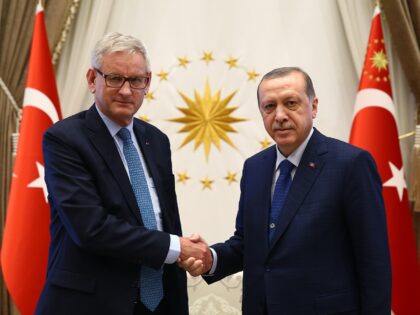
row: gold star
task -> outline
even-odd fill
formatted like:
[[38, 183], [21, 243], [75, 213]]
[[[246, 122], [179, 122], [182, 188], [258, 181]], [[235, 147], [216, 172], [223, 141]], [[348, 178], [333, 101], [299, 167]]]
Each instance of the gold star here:
[[369, 59], [372, 61], [372, 67], [378, 68], [376, 69], [379, 71], [383, 70], [382, 69], [386, 70], [388, 62], [386, 54], [382, 50], [378, 52], [374, 52], [374, 54], [372, 58]]
[[159, 77], [160, 81], [165, 81], [163, 80], [167, 81], [168, 79], [168, 74], [170, 74], [162, 69], [161, 70], [157, 75]]
[[230, 114], [238, 108], [236, 107], [228, 107], [229, 103], [236, 93], [236, 90], [221, 100], [221, 91], [217, 90], [213, 96], [211, 93], [210, 85], [207, 79], [204, 90], [201, 96], [197, 90], [194, 91], [195, 100], [191, 99], [183, 93], [179, 91], [178, 92], [188, 107], [177, 107], [184, 115], [184, 117], [170, 119], [170, 121], [186, 124], [178, 132], [189, 132], [180, 147], [181, 148], [191, 141], [195, 141], [194, 151], [202, 144], [204, 148], [206, 158], [207, 160], [213, 143], [220, 152], [222, 140], [234, 148], [236, 148], [234, 144], [229, 137], [227, 132], [237, 132], [230, 124], [243, 121], [247, 119], [233, 117]]
[[203, 184], [202, 190], [206, 189], [207, 188], [211, 190], [212, 189], [212, 185], [214, 181], [215, 180], [210, 180], [207, 175], [202, 181], [201, 179], [202, 186]]
[[235, 57], [231, 56], [228, 58], [229, 59], [224, 62], [229, 65], [229, 69], [234, 68], [238, 67], [237, 66], [237, 64], [238, 58], [233, 58]]
[[153, 91], [149, 91], [145, 96], [145, 98], [148, 102], [149, 101], [155, 100], [154, 93]]
[[259, 76], [259, 72], [258, 74], [254, 69], [252, 70], [251, 70], [247, 72], [248, 76], [248, 81], [252, 81], [251, 80], [255, 81], [255, 79]]
[[145, 115], [140, 115], [139, 118], [140, 119], [146, 122], [150, 122], [150, 119]]
[[182, 56], [184, 57], [178, 57], [179, 65], [180, 66], [186, 68], [187, 66], [190, 62], [186, 56]]
[[213, 54], [212, 52], [205, 52], [204, 50], [201, 60], [203, 60], [206, 64], [207, 65], [212, 61], [214, 61]]
[[226, 179], [228, 181], [229, 185], [233, 182], [236, 182], [236, 173], [228, 171], [228, 173], [226, 177], [223, 178]]
[[178, 177], [178, 178], [177, 182], [181, 182], [181, 183], [185, 184], [187, 180], [191, 179], [190, 178], [187, 174], [187, 172], [183, 171], [185, 172], [179, 173], [177, 173]]
[[265, 149], [266, 148], [270, 145], [271, 145], [271, 141], [269, 139], [265, 138], [264, 139], [264, 140], [258, 142], [261, 144], [261, 149]]

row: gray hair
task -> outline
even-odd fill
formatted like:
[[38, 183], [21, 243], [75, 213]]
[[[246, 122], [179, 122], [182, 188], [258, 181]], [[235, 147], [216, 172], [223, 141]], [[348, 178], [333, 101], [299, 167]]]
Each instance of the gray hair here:
[[133, 54], [136, 53], [140, 53], [144, 57], [146, 64], [146, 68], [147, 72], [151, 72], [149, 60], [147, 54], [146, 49], [143, 44], [140, 40], [132, 36], [128, 35], [124, 35], [116, 32], [112, 32], [107, 34], [95, 44], [91, 57], [91, 63], [92, 67], [100, 69], [102, 65], [102, 60], [103, 56], [109, 54], [117, 52], [124, 52]]
[[293, 72], [297, 72], [302, 74], [304, 77], [306, 87], [305, 91], [307, 96], [308, 96], [309, 100], [314, 100], [312, 99], [316, 96], [312, 81], [309, 75], [299, 67], [280, 67], [282, 68], [277, 68], [273, 70], [272, 70], [264, 75], [259, 84], [257, 90], [257, 94], [258, 104], [259, 102], [259, 90], [260, 86], [263, 81], [286, 76]]

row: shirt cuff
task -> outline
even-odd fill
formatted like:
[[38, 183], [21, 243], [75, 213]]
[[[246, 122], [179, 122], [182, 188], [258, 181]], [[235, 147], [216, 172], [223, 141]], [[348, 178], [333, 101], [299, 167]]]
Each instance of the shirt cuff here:
[[172, 264], [176, 262], [181, 252], [179, 236], [170, 234], [170, 246], [168, 252], [168, 253], [164, 262], [166, 264]]
[[213, 275], [216, 269], [217, 265], [217, 255], [216, 251], [212, 248], [210, 246], [210, 249], [212, 253], [213, 257], [213, 261], [212, 266], [209, 272], [208, 271], [208, 275]]

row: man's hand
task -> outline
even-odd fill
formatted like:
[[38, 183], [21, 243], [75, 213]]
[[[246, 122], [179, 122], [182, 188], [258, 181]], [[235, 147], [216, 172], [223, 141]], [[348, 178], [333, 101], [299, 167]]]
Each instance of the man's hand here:
[[193, 234], [189, 238], [181, 237], [180, 236], [181, 252], [180, 256], [178, 260], [178, 266], [186, 270], [193, 276], [197, 276], [209, 271], [212, 267], [213, 261], [212, 255], [209, 248], [207, 244], [201, 236], [197, 234]]

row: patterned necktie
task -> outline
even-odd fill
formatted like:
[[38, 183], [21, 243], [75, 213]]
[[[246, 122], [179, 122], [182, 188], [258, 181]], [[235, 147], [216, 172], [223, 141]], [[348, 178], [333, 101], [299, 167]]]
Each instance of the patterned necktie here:
[[[117, 134], [123, 141], [123, 153], [128, 167], [131, 183], [136, 199], [138, 205], [140, 209], [140, 214], [146, 228], [157, 230], [157, 225], [152, 203], [143, 167], [138, 152], [133, 144], [129, 130], [125, 128], [121, 128]], [[156, 270], [143, 265], [141, 268], [140, 281], [140, 296], [141, 301], [149, 310], [154, 311], [159, 304], [163, 297], [162, 273], [161, 270]]]
[[279, 166], [280, 170], [280, 174], [276, 182], [272, 202], [270, 214], [269, 233], [269, 240], [271, 241], [275, 231], [277, 221], [285, 200], [292, 181], [291, 172], [294, 166], [291, 162], [286, 159], [281, 162]]

